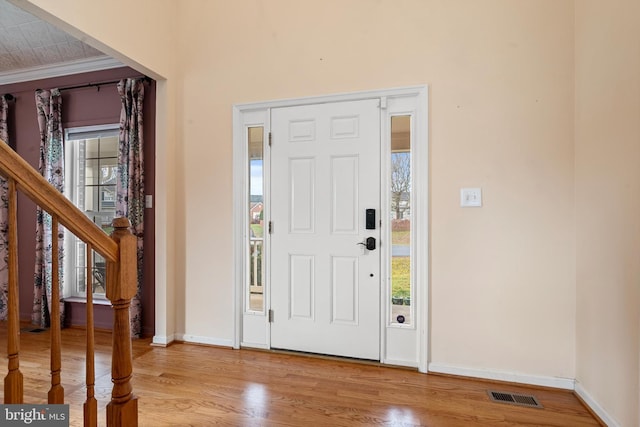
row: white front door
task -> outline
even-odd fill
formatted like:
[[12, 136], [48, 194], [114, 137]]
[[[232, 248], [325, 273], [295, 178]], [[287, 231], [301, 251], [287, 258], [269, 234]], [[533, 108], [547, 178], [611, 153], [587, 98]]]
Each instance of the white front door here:
[[[380, 121], [379, 98], [357, 101], [328, 103], [272, 109], [271, 122], [272, 141], [271, 154], [271, 218], [273, 227], [271, 237], [271, 305], [273, 320], [271, 324], [271, 347], [285, 349], [376, 360], [380, 360], [380, 299], [381, 291], [380, 268]], [[375, 239], [376, 248], [369, 250], [363, 244], [367, 238]], [[367, 209], [375, 211], [375, 221], [366, 221]]]

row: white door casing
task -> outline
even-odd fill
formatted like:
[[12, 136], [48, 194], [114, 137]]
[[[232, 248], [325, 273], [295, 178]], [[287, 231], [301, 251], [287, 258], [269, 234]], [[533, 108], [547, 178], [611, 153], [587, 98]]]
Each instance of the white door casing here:
[[[383, 221], [379, 251], [381, 262], [381, 298], [379, 302], [379, 342], [381, 363], [416, 367], [422, 372], [427, 372], [429, 348], [429, 245], [428, 173], [429, 159], [428, 136], [428, 89], [425, 85], [400, 88], [386, 89], [293, 99], [286, 99], [233, 105], [234, 133], [234, 263], [233, 267], [234, 281], [234, 347], [277, 348], [271, 337], [272, 330], [267, 310], [253, 311], [248, 306], [249, 229], [248, 174], [247, 132], [250, 127], [264, 127], [265, 137], [265, 209], [264, 213], [265, 225], [271, 218], [271, 207], [274, 203], [270, 194], [272, 174], [270, 160], [271, 149], [266, 142], [270, 129], [272, 112], [285, 107], [295, 107], [364, 100], [375, 100], [380, 102], [381, 172], [381, 197], [382, 207], [378, 215]], [[411, 324], [398, 325], [391, 322], [391, 288], [389, 268], [391, 249], [383, 240], [389, 240], [388, 219], [390, 214], [388, 189], [389, 179], [390, 123], [392, 116], [411, 116], [411, 139], [413, 170], [412, 230], [411, 243], [413, 295], [412, 302], [415, 318]], [[265, 295], [265, 308], [274, 307], [276, 323], [282, 314], [270, 302], [272, 281], [270, 256], [272, 235], [266, 234], [265, 239], [267, 273]], [[282, 224], [274, 223], [274, 238], [282, 229]]]
[[[274, 228], [271, 237], [271, 307], [274, 313], [271, 328], [271, 347], [326, 354], [380, 360], [380, 226], [380, 99], [363, 100], [279, 108], [271, 110], [271, 220]], [[365, 209], [375, 209], [377, 215], [375, 229], [365, 229]], [[361, 243], [372, 236], [379, 246], [369, 251]]]

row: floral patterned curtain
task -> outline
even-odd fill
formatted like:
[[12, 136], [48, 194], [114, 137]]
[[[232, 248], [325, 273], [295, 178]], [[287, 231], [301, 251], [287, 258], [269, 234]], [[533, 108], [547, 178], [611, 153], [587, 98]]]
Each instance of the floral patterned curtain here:
[[[62, 109], [62, 98], [58, 89], [49, 90], [37, 90], [35, 96], [40, 134], [40, 148], [39, 171], [44, 178], [62, 193], [64, 186], [64, 161], [63, 134], [61, 113]], [[33, 323], [47, 328], [50, 324], [50, 310], [51, 304], [59, 304], [60, 302], [51, 300], [52, 273], [52, 256], [51, 249], [55, 236], [51, 235], [52, 218], [38, 206], [37, 211], [36, 234], [36, 260], [34, 280], [34, 303], [32, 317]], [[56, 242], [59, 250], [59, 261], [60, 295], [62, 295], [63, 238], [64, 232], [60, 226]], [[61, 317], [64, 317], [63, 308], [61, 304]]]
[[132, 337], [140, 337], [142, 325], [141, 291], [143, 280], [143, 247], [144, 225], [144, 173], [143, 150], [143, 110], [144, 90], [143, 79], [128, 79], [119, 81], [118, 88], [122, 103], [120, 123], [116, 213], [116, 217], [126, 217], [130, 220], [132, 232], [137, 236], [137, 253], [138, 283], [136, 296], [132, 299], [130, 311], [131, 319], [131, 331]]
[[[7, 182], [4, 178], [0, 177], [0, 320], [7, 320], [8, 276], [8, 186]], [[9, 105], [4, 95], [0, 99], [0, 139], [9, 144], [7, 120]]]

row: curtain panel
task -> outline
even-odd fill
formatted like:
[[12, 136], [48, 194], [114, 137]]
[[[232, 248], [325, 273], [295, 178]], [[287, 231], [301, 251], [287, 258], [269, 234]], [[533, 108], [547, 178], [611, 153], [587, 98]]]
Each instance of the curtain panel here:
[[144, 169], [143, 148], [144, 144], [143, 125], [144, 79], [127, 79], [120, 81], [117, 88], [122, 102], [120, 122], [116, 209], [116, 217], [125, 217], [130, 220], [132, 233], [137, 236], [137, 264], [138, 280], [136, 296], [132, 299], [130, 309], [132, 337], [141, 337], [142, 317], [141, 295], [143, 280], [143, 248], [144, 226]]
[[[64, 233], [63, 227], [59, 227], [58, 236], [52, 236], [52, 221], [51, 216], [38, 207], [36, 222], [36, 259], [34, 279], [34, 302], [32, 316], [32, 322], [43, 327], [50, 327], [50, 308], [52, 304], [60, 304], [61, 321], [64, 317], [64, 305], [57, 301], [51, 301], [52, 271], [52, 254], [51, 249], [54, 242], [58, 245], [59, 257], [60, 296], [62, 296], [63, 279]], [[38, 90], [35, 95], [38, 123], [40, 131], [40, 146], [39, 173], [62, 194], [64, 187], [64, 156], [62, 118], [62, 98], [59, 89]]]
[[[0, 320], [6, 320], [8, 312], [7, 302], [8, 296], [8, 186], [7, 182], [4, 178], [0, 177]], [[8, 125], [8, 114], [9, 104], [3, 95], [0, 99], [0, 139], [9, 144]]]

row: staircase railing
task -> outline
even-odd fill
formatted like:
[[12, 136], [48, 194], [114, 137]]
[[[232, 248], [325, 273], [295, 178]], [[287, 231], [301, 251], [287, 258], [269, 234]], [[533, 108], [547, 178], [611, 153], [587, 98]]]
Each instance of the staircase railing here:
[[[57, 236], [58, 225], [63, 226], [87, 245], [87, 325], [86, 376], [87, 398], [84, 404], [84, 426], [97, 426], [97, 402], [94, 395], [95, 376], [94, 372], [93, 307], [91, 293], [91, 251], [95, 251], [107, 260], [106, 295], [111, 302], [114, 310], [112, 357], [112, 397], [106, 408], [106, 421], [108, 426], [137, 426], [138, 415], [137, 398], [133, 393], [131, 382], [132, 370], [132, 353], [129, 314], [130, 303], [136, 292], [137, 282], [137, 247], [136, 238], [129, 230], [130, 224], [127, 218], [116, 218], [113, 222], [114, 232], [109, 236], [52, 186], [33, 168], [10, 148], [4, 141], [0, 140], [0, 175], [8, 181], [8, 339], [7, 343], [8, 371], [4, 383], [4, 404], [23, 404], [23, 375], [20, 370], [20, 330], [18, 280], [17, 190], [21, 191], [52, 217], [52, 236]], [[57, 244], [52, 244], [52, 280], [50, 328], [51, 338], [51, 388], [48, 394], [48, 404], [64, 404], [64, 390], [61, 384], [61, 330], [59, 308], [59, 288]]]

